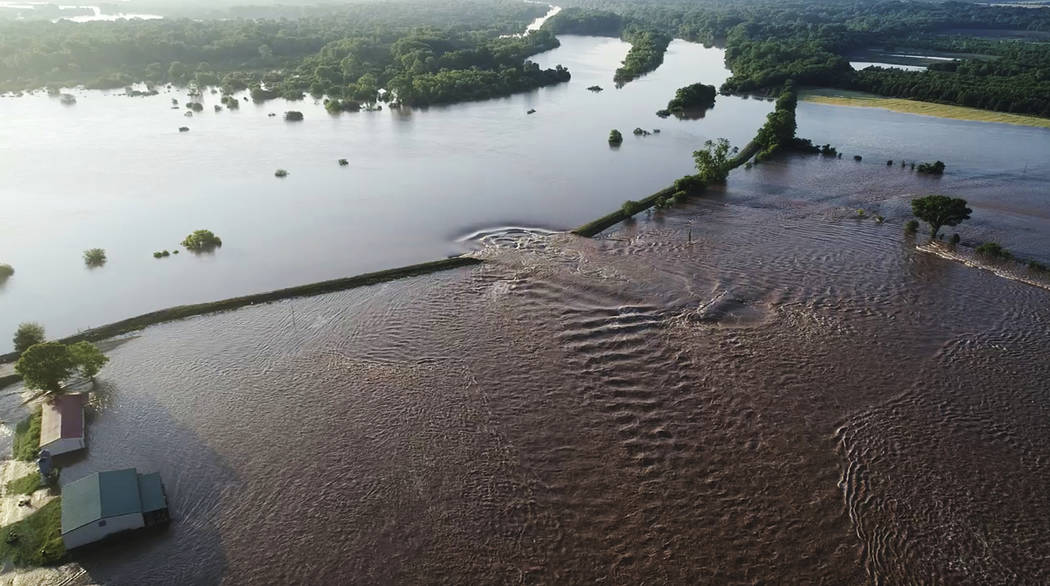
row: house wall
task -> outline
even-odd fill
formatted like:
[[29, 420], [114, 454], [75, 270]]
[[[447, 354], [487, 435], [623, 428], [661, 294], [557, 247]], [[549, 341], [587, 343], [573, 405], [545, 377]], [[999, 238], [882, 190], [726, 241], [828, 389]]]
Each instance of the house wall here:
[[[127, 515], [112, 517], [91, 523], [64, 534], [62, 538], [66, 548], [71, 549], [100, 540], [111, 534], [143, 527], [145, 522], [141, 513], [132, 513]], [[98, 525], [104, 521], [104, 526]]]
[[53, 456], [78, 450], [85, 448], [85, 443], [83, 438], [61, 438], [48, 444], [42, 445], [40, 449], [47, 449]]

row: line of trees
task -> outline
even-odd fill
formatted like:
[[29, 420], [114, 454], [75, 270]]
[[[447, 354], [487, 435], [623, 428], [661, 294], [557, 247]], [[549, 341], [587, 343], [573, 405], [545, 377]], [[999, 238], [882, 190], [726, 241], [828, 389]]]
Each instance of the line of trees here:
[[302, 99], [307, 94], [337, 100], [335, 111], [348, 102], [371, 103], [396, 96], [406, 105], [421, 105], [493, 97], [569, 80], [569, 73], [564, 67], [542, 70], [526, 58], [558, 46], [557, 38], [547, 30], [520, 36], [503, 36], [506, 32], [522, 30], [528, 22], [545, 12], [547, 7], [508, 0], [463, 0], [439, 3], [399, 2], [353, 5], [327, 17], [292, 20], [232, 20], [210, 21], [170, 20], [98, 23], [85, 27], [68, 23], [24, 23], [0, 25], [0, 92], [83, 84], [90, 88], [121, 88], [138, 81], [196, 87], [221, 86], [225, 94], [248, 89], [257, 102], [273, 98]]
[[[690, 40], [725, 46], [726, 63], [733, 74], [720, 89], [724, 93], [775, 93], [789, 79], [798, 84], [867, 91], [878, 94], [1031, 115], [1050, 116], [1050, 44], [974, 38], [986, 30], [1050, 31], [1050, 11], [1008, 6], [984, 6], [966, 2], [917, 3], [894, 0], [796, 0], [698, 4], [692, 0], [576, 0], [589, 10], [577, 9], [559, 25], [575, 32], [597, 34], [602, 31], [653, 30]], [[848, 55], [878, 47], [896, 51], [923, 49], [950, 51], [965, 56], [956, 61], [933, 65], [926, 73], [874, 68], [857, 73], [849, 65]], [[605, 15], [595, 9], [613, 11]]]

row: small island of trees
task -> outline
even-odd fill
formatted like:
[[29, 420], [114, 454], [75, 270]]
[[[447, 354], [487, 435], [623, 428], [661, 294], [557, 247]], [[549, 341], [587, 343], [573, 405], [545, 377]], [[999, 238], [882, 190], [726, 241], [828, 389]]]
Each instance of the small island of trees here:
[[938, 160], [933, 163], [920, 163], [916, 169], [917, 173], [936, 175], [943, 175], [946, 166], [943, 162]]
[[303, 121], [304, 117], [303, 113], [299, 111], [286, 111], [284, 117], [285, 121]]
[[180, 244], [191, 251], [198, 252], [209, 251], [222, 246], [222, 240], [209, 230], [203, 229], [195, 231], [186, 237]]
[[277, 169], [274, 174], [276, 178], [282, 178], [286, 177], [290, 174], [287, 170], [283, 169]]
[[622, 133], [618, 130], [614, 129], [609, 132], [608, 141], [610, 145], [618, 146], [623, 143], [623, 138]]
[[672, 114], [680, 118], [695, 117], [702, 117], [704, 111], [714, 106], [717, 91], [714, 86], [701, 83], [696, 83], [677, 90], [673, 99], [669, 101], [666, 109], [657, 112], [657, 116], [666, 117]]

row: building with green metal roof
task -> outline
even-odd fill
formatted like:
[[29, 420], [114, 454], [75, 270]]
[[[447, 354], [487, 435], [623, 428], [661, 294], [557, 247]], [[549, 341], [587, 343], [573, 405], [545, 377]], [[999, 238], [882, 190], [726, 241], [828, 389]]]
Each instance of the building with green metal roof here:
[[159, 474], [139, 474], [135, 468], [94, 473], [62, 486], [62, 510], [61, 515], [62, 537], [67, 550], [100, 540], [112, 534], [158, 524], [168, 521], [167, 500]]

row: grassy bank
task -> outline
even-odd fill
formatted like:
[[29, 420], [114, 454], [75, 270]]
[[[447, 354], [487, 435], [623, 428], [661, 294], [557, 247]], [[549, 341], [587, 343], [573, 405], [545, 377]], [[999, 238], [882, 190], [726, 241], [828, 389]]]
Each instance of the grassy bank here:
[[13, 457], [19, 460], [31, 462], [36, 460], [39, 448], [41, 429], [42, 412], [40, 407], [37, 407], [28, 418], [18, 423], [15, 430], [12, 447]]
[[888, 98], [862, 92], [826, 89], [810, 89], [800, 92], [800, 99], [810, 102], [835, 105], [880, 108], [898, 112], [962, 120], [1001, 123], [1046, 128], [1050, 128], [1050, 119], [1024, 115], [996, 112], [964, 107], [896, 98]]
[[[574, 229], [572, 233], [580, 236], [591, 237], [620, 222], [624, 221], [629, 217], [621, 208], [616, 211]], [[653, 206], [659, 199], [673, 195], [676, 191], [674, 187], [668, 187], [649, 196], [643, 199], [638, 202], [638, 212], [643, 211]]]
[[41, 487], [41, 478], [39, 472], [33, 472], [25, 476], [8, 482], [5, 487], [7, 494], [13, 494], [30, 495]]
[[55, 565], [66, 555], [61, 536], [61, 498], [55, 498], [31, 515], [22, 520], [0, 529], [0, 560], [21, 567]]
[[[95, 341], [139, 330], [151, 325], [209, 313], [231, 310], [246, 306], [292, 298], [318, 295], [372, 285], [404, 278], [418, 276], [451, 269], [479, 264], [484, 261], [470, 257], [455, 257], [350, 277], [348, 277], [212, 302], [174, 307], [153, 312], [87, 330], [60, 340], [68, 345], [82, 340]], [[0, 355], [0, 362], [11, 362], [18, 358], [16, 353]]]

